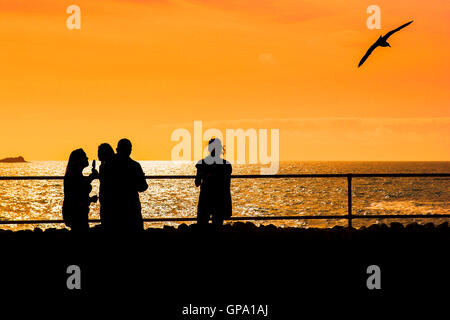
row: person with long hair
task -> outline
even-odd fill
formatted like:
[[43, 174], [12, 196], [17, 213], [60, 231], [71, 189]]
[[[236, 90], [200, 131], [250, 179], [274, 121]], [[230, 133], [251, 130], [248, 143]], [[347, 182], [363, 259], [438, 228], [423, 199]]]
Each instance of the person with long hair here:
[[105, 230], [109, 230], [119, 223], [116, 222], [117, 218], [115, 212], [115, 205], [116, 195], [114, 182], [115, 180], [115, 170], [114, 166], [115, 162], [115, 152], [111, 145], [107, 143], [103, 143], [98, 148], [98, 158], [101, 162], [99, 169], [99, 174], [100, 186], [99, 191], [100, 213], [100, 217], [101, 223]]
[[222, 226], [225, 218], [231, 217], [232, 213], [232, 204], [230, 187], [232, 168], [231, 164], [220, 156], [223, 154], [223, 147], [220, 139], [214, 138], [209, 141], [208, 150], [210, 153], [207, 157], [201, 160], [196, 164], [197, 172], [195, 183], [196, 187], [200, 187], [200, 192], [198, 204], [197, 221], [198, 225], [207, 225], [210, 219], [212, 219], [212, 224], [216, 226]]
[[67, 166], [64, 179], [64, 199], [62, 211], [65, 224], [74, 232], [78, 233], [87, 232], [89, 229], [89, 205], [97, 201], [97, 196], [89, 197], [92, 190], [91, 182], [98, 177], [98, 173], [93, 167], [92, 172], [88, 177], [84, 176], [82, 172], [89, 164], [86, 154], [82, 149], [77, 149], [71, 152]]

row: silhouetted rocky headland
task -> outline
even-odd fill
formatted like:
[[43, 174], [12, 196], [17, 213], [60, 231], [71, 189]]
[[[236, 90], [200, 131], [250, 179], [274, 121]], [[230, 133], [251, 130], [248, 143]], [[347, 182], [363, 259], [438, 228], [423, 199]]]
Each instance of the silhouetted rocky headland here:
[[29, 162], [25, 160], [22, 156], [17, 156], [19, 157], [12, 157], [1, 159], [0, 158], [0, 163], [25, 163]]

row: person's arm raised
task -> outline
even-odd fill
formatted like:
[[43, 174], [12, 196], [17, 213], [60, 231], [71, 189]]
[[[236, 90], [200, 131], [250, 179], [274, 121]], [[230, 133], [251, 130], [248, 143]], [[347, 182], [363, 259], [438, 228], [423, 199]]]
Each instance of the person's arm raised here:
[[96, 169], [96, 162], [94, 159], [92, 165], [91, 173], [88, 177], [88, 181], [91, 182], [94, 180], [99, 178], [99, 173]]

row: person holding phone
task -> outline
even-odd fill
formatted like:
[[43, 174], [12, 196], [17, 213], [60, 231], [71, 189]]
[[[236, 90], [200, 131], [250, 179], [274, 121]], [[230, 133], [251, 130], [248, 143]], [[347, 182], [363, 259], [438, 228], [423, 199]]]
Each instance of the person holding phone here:
[[70, 155], [65, 174], [64, 181], [64, 199], [62, 211], [64, 223], [74, 232], [79, 233], [87, 232], [89, 229], [89, 208], [91, 203], [97, 202], [98, 196], [89, 197], [92, 190], [91, 182], [98, 177], [98, 173], [93, 164], [92, 172], [88, 177], [84, 176], [82, 172], [89, 164], [86, 154], [82, 149], [75, 149]]

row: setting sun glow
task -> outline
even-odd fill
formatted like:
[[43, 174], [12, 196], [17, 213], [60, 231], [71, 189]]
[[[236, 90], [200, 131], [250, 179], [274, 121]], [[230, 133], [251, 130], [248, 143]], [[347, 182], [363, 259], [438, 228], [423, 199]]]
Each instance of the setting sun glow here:
[[[194, 120], [203, 121], [205, 128], [280, 129], [280, 160], [450, 160], [450, 42], [450, 4], [449, 0], [423, 1], [376, 1], [381, 9], [381, 30], [369, 30], [366, 25], [368, 1], [250, 0], [78, 0], [71, 2], [56, 0], [0, 0], [1, 75], [0, 86], [1, 96], [0, 157], [21, 155], [30, 160], [65, 160], [73, 149], [83, 147], [91, 158], [96, 157], [96, 147], [103, 142], [114, 144], [124, 136], [134, 142], [133, 158], [140, 160], [170, 160], [172, 146], [171, 133], [178, 128], [193, 130]], [[378, 48], [360, 69], [357, 64], [368, 48], [380, 36], [410, 20], [415, 22], [390, 38], [391, 48]], [[66, 26], [67, 6], [77, 4], [81, 10], [81, 29], [69, 30]]]

